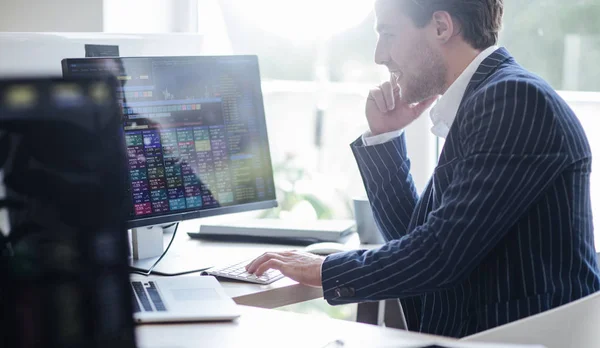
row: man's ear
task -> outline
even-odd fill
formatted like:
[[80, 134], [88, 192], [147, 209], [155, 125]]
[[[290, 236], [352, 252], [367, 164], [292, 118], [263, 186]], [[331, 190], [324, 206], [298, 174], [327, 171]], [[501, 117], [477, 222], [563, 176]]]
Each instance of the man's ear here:
[[449, 13], [445, 11], [438, 11], [433, 14], [433, 26], [436, 31], [437, 39], [445, 43], [451, 39], [454, 34], [455, 29], [453, 19]]

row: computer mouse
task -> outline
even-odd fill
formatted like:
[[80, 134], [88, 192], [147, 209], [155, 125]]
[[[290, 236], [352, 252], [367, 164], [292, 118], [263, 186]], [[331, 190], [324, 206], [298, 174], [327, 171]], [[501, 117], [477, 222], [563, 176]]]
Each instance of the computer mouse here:
[[309, 245], [305, 248], [305, 251], [311, 253], [319, 255], [328, 255], [336, 253], [348, 251], [350, 249], [343, 244], [339, 243], [331, 242], [319, 242], [321, 243], [316, 243]]

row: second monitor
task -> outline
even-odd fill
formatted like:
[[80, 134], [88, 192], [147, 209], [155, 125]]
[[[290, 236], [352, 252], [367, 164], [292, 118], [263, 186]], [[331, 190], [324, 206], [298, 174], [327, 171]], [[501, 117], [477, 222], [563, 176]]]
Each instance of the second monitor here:
[[[118, 97], [123, 113], [123, 132], [128, 152], [129, 190], [133, 202], [129, 216], [129, 227], [142, 232], [140, 228], [223, 214], [270, 208], [277, 206], [261, 87], [258, 60], [256, 56], [226, 56], [204, 57], [154, 57], [66, 59], [62, 61], [63, 75], [72, 77], [112, 74], [121, 82]], [[154, 240], [145, 245], [162, 245], [162, 233], [155, 234]], [[151, 230], [145, 230], [138, 237], [151, 236]], [[158, 256], [155, 251], [141, 256]]]

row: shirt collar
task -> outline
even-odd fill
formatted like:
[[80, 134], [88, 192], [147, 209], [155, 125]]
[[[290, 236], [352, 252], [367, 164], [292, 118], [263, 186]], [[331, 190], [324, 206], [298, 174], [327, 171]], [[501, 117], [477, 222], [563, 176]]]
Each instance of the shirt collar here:
[[439, 137], [446, 138], [456, 116], [465, 92], [470, 81], [482, 62], [494, 52], [498, 49], [498, 46], [492, 46], [481, 52], [470, 64], [442, 96], [430, 112], [430, 117], [433, 123], [431, 130], [433, 134]]

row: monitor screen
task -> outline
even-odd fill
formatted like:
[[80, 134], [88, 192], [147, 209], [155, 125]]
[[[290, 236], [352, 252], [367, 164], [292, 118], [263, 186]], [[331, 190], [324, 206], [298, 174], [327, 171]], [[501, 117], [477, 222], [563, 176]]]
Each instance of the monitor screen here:
[[123, 110], [123, 133], [127, 149], [130, 192], [133, 203], [130, 214], [129, 227], [146, 226], [222, 214], [275, 207], [276, 201], [257, 56], [217, 56], [213, 57], [154, 57], [65, 59], [62, 63], [63, 75], [76, 77], [109, 74], [116, 76], [121, 83], [117, 97]]

